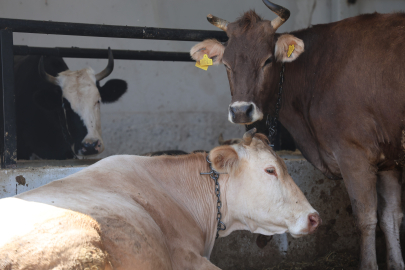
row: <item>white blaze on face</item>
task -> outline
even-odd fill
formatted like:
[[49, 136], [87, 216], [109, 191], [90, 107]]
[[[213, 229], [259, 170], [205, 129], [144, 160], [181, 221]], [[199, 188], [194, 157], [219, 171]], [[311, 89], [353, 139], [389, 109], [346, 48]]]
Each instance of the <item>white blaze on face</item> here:
[[245, 225], [252, 232], [267, 235], [280, 234], [288, 232], [295, 237], [302, 236], [311, 232], [310, 227], [309, 216], [314, 214], [319, 218], [316, 211], [311, 206], [302, 192], [295, 183], [288, 173], [284, 161], [269, 150], [269, 147], [264, 144], [261, 140], [254, 138], [250, 146], [244, 146], [241, 144], [231, 146], [238, 152], [240, 171], [236, 172], [228, 184], [227, 195], [227, 200], [228, 208], [234, 218], [236, 217], [237, 222]]
[[96, 85], [95, 73], [93, 69], [89, 68], [85, 68], [85, 69], [74, 71], [67, 70], [58, 74], [58, 80], [63, 93], [63, 97], [70, 102], [71, 107], [74, 112], [78, 114], [87, 129], [87, 134], [81, 143], [91, 143], [99, 141], [98, 153], [100, 153], [104, 150], [104, 146], [101, 134], [100, 109], [101, 97], [98, 89]]

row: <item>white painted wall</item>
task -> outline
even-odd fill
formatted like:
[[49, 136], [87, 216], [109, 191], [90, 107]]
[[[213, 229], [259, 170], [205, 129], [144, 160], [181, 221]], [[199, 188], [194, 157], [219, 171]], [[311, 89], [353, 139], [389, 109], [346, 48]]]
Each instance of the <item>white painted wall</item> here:
[[[102, 128], [106, 149], [102, 156], [120, 153], [140, 154], [145, 152], [169, 149], [180, 149], [188, 151], [199, 149], [211, 149], [216, 143], [218, 135], [222, 132], [225, 138], [241, 136], [245, 128], [230, 124], [227, 120], [227, 107], [230, 101], [229, 87], [224, 67], [212, 67], [205, 71], [196, 68], [193, 63], [180, 63], [145, 61], [116, 60], [115, 70], [109, 78], [120, 78], [128, 81], [129, 87], [128, 93], [117, 103], [102, 106]], [[227, 0], [165, 0], [0, 0], [0, 17], [26, 19], [101, 24], [217, 30], [205, 20], [208, 12], [232, 22], [245, 11], [253, 8], [266, 19], [272, 19], [276, 16], [266, 8], [260, 0], [243, 1]], [[292, 16], [278, 31], [283, 32], [303, 28], [311, 24], [326, 23], [364, 12], [405, 10], [405, 0], [358, 0], [355, 5], [347, 5], [345, 0], [277, 0], [276, 2], [290, 9]], [[188, 51], [196, 42], [179, 42], [62, 36], [16, 33], [13, 40], [16, 45], [59, 47], [107, 48], [109, 46], [114, 49], [179, 51]], [[90, 65], [97, 71], [103, 69], [107, 60], [66, 59], [70, 69], [80, 69]]]

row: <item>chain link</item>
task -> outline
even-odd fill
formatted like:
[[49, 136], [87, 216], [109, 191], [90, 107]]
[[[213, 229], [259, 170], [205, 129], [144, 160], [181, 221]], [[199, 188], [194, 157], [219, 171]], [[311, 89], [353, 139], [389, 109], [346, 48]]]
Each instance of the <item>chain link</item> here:
[[[269, 121], [269, 114], [267, 115], [266, 124], [269, 128], [269, 133], [268, 137], [270, 142], [273, 142], [274, 136], [276, 135], [277, 131], [277, 124], [279, 116], [279, 112], [281, 108], [282, 94], [284, 78], [285, 65], [283, 62], [280, 73], [279, 88], [277, 100], [275, 107], [275, 112], [273, 117]], [[274, 147], [273, 143], [271, 146]]]
[[218, 180], [220, 173], [219, 173], [212, 168], [212, 164], [210, 160], [208, 155], [205, 160], [209, 163], [210, 171], [211, 172], [205, 173], [199, 173], [202, 175], [210, 175], [211, 179], [215, 180], [215, 194], [217, 197], [217, 206], [216, 204], [217, 210], [217, 227], [216, 240], [219, 236], [219, 231], [222, 230], [226, 230], [226, 225], [221, 221], [222, 215], [220, 210], [222, 206], [222, 203], [220, 199], [220, 194], [221, 196], [220, 190], [220, 186]]

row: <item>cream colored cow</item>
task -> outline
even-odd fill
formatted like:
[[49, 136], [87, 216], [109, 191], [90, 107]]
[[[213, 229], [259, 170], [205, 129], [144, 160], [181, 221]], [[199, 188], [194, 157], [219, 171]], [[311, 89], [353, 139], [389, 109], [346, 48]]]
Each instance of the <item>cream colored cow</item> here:
[[[214, 190], [214, 182], [209, 176], [199, 174], [210, 170], [205, 154], [197, 153], [183, 156], [144, 157], [125, 155], [106, 158], [75, 174], [14, 197], [0, 200], [0, 269], [89, 269], [154, 269], [219, 269], [208, 261], [214, 245], [217, 228], [217, 200]], [[313, 232], [321, 222], [317, 212], [313, 209], [287, 172], [284, 162], [272, 151], [263, 135], [246, 133], [241, 144], [216, 147], [209, 154], [213, 168], [222, 173], [219, 178], [222, 219], [227, 228], [218, 234], [221, 238], [236, 230], [249, 230], [255, 233], [270, 235], [288, 232], [297, 237]]]

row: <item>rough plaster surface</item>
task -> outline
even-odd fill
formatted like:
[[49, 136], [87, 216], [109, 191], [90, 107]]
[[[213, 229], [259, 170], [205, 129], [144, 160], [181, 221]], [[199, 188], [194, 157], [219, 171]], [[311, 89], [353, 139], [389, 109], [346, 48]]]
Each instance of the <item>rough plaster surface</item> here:
[[181, 150], [190, 152], [194, 150], [209, 150], [218, 145], [218, 137], [221, 132], [226, 140], [227, 138], [240, 137], [245, 130], [243, 126], [231, 125], [220, 113], [204, 112], [173, 112], [164, 114], [155, 113], [127, 114], [110, 114], [104, 117], [102, 121], [110, 122], [108, 126], [104, 128], [103, 133], [106, 142], [106, 151], [101, 155], [122, 154], [142, 154], [155, 151], [172, 149], [175, 150]]
[[86, 167], [80, 166], [76, 166], [74, 167], [44, 167], [36, 168], [14, 169], [0, 170], [0, 198], [10, 197], [26, 191], [34, 189], [44, 185], [54, 180], [62, 178], [79, 171]]
[[[216, 137], [226, 129], [226, 137], [241, 137], [241, 129], [227, 123], [227, 107], [230, 101], [229, 86], [223, 66], [211, 67], [206, 71], [196, 68], [193, 63], [181, 63], [116, 60], [115, 69], [110, 78], [118, 78], [126, 80], [129, 86], [128, 92], [118, 103], [101, 105], [102, 128], [106, 150], [99, 158], [116, 153], [128, 153], [137, 154], [151, 151], [181, 148], [188, 151], [200, 148], [212, 147]], [[266, 19], [272, 19], [276, 16], [266, 8], [261, 1], [205, 0], [140, 1], [124, 0], [54, 0], [20, 1], [6, 0], [0, 2], [0, 17], [9, 18], [120, 25], [211, 30], [218, 30], [206, 21], [206, 16], [209, 12], [232, 22], [245, 11], [253, 8]], [[371, 12], [375, 10], [386, 12], [405, 8], [405, 1], [359, 0], [357, 4], [347, 7], [346, 0], [327, 0], [323, 1], [307, 0], [284, 0], [279, 3], [291, 10], [291, 17], [277, 32], [287, 32], [306, 27], [311, 24], [326, 23], [336, 19], [340, 19], [366, 11]], [[62, 47], [105, 48], [138, 50], [188, 51], [196, 42], [188, 42], [81, 37], [19, 33], [14, 33], [14, 44], [19, 45], [54, 47]], [[74, 71], [91, 65], [97, 72], [105, 67], [106, 60], [66, 59], [68, 66]], [[189, 133], [190, 137], [178, 136], [179, 131]], [[147, 127], [151, 130], [135, 130], [139, 127]], [[181, 137], [181, 142], [174, 140]], [[332, 4], [338, 7], [333, 9]]]

